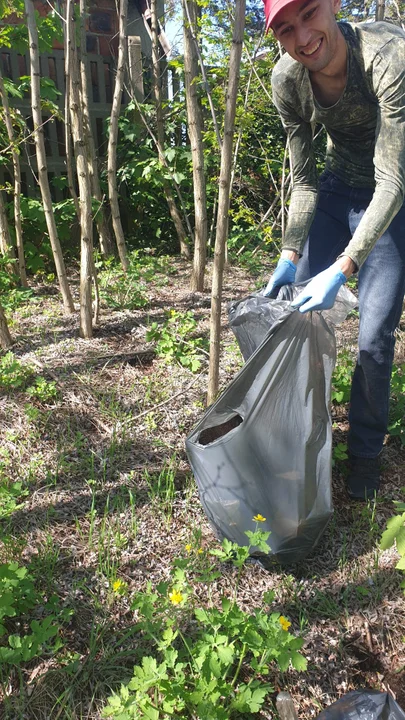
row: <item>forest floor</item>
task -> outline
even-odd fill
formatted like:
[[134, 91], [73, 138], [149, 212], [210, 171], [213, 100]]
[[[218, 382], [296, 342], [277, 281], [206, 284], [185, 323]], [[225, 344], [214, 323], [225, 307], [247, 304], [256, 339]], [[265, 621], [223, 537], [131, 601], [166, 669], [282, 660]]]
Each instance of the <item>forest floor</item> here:
[[[209, 338], [210, 292], [192, 293], [189, 288], [189, 266], [181, 260], [169, 260], [143, 278], [116, 279], [113, 270], [104, 282], [100, 321], [90, 341], [78, 337], [78, 316], [64, 316], [56, 288], [34, 283], [31, 295], [9, 315], [15, 359], [31, 372], [31, 381], [0, 392], [0, 456], [1, 562], [15, 561], [28, 568], [45, 599], [53, 598], [60, 624], [60, 648], [15, 667], [1, 670], [2, 718], [18, 719], [101, 718], [100, 709], [113, 688], [130, 679], [136, 658], [136, 640], [128, 631], [135, 620], [130, 600], [134, 593], [168, 578], [173, 558], [185, 556], [185, 546], [197, 542], [205, 552], [219, 545], [204, 514], [185, 452], [185, 439], [203, 414], [207, 385], [207, 354], [192, 340], [196, 335]], [[393, 500], [404, 500], [405, 449], [397, 438], [388, 437], [383, 453], [383, 484], [377, 502], [355, 503], [348, 499], [344, 489], [345, 461], [336, 452], [333, 473], [334, 514], [317, 548], [301, 564], [266, 570], [256, 563], [243, 566], [237, 598], [246, 611], [261, 606], [264, 591], [275, 591], [271, 609], [282, 613], [292, 623], [290, 631], [305, 638], [302, 652], [309, 662], [305, 672], [275, 670], [269, 680], [274, 689], [258, 717], [277, 717], [274, 702], [278, 690], [290, 691], [300, 718], [310, 718], [351, 689], [367, 687], [390, 691], [405, 710], [405, 604], [395, 550], [379, 550], [380, 537], [394, 511]], [[270, 273], [264, 265], [254, 272], [230, 265], [225, 274], [220, 386], [223, 390], [243, 364], [226, 318], [226, 303], [246, 296]], [[156, 351], [156, 342], [146, 340], [146, 330], [154, 321], [169, 328], [167, 311], [180, 313], [174, 321], [181, 334], [191, 316], [198, 324], [187, 337], [201, 363], [196, 373]], [[337, 332], [343, 371], [355, 352], [357, 319], [351, 316]], [[334, 447], [345, 448], [347, 428], [347, 404], [334, 407]], [[233, 586], [238, 570], [218, 561], [220, 575], [211, 591], [214, 599]], [[400, 330], [395, 362], [405, 362], [405, 344]], [[203, 603], [206, 588], [195, 588]]]

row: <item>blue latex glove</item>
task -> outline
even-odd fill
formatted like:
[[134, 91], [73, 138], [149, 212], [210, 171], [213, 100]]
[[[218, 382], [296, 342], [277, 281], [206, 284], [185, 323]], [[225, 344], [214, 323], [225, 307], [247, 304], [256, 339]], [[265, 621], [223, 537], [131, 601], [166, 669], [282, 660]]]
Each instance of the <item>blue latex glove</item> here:
[[343, 273], [335, 264], [328, 268], [314, 277], [295, 299], [291, 304], [292, 307], [298, 308], [301, 313], [314, 310], [324, 310], [332, 308], [336, 299], [337, 294], [341, 286], [345, 283], [347, 278]]
[[272, 298], [276, 298], [280, 288], [284, 285], [293, 283], [295, 279], [296, 269], [296, 265], [291, 261], [285, 258], [280, 258], [275, 271], [271, 276], [269, 281], [264, 291], [264, 296]]

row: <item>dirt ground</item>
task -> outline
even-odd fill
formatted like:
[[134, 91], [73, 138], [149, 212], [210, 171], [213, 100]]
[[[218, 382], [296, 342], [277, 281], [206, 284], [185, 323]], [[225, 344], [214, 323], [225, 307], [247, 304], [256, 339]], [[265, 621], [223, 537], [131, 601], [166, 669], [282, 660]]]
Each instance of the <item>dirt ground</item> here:
[[[103, 304], [100, 321], [91, 341], [78, 338], [78, 316], [64, 317], [58, 297], [42, 285], [35, 286], [35, 301], [15, 311], [10, 329], [16, 341], [13, 351], [20, 362], [31, 364], [47, 381], [56, 383], [58, 398], [50, 404], [26, 396], [24, 391], [0, 392], [0, 429], [3, 444], [2, 467], [11, 479], [21, 480], [28, 491], [20, 506], [3, 523], [2, 559], [34, 564], [47, 595], [56, 593], [62, 606], [75, 610], [64, 628], [65, 657], [77, 653], [83, 673], [83, 687], [77, 688], [77, 718], [100, 718], [98, 680], [106, 671], [105, 657], [90, 654], [92, 627], [103, 628], [102, 647], [108, 647], [109, 636], [123, 632], [132, 619], [129, 597], [133, 592], [167, 577], [172, 559], [183, 552], [196, 527], [201, 529], [203, 547], [213, 547], [218, 543], [202, 510], [185, 452], [184, 440], [203, 414], [207, 384], [207, 357], [197, 374], [157, 356], [154, 344], [145, 342], [146, 327], [154, 320], [161, 322], [167, 309], [194, 312], [200, 334], [209, 335], [210, 294], [189, 292], [189, 267], [178, 259], [164, 284], [149, 283], [149, 305], [137, 310], [114, 310]], [[334, 514], [316, 550], [299, 565], [268, 571], [256, 564], [245, 565], [239, 598], [246, 609], [256, 607], [264, 590], [275, 590], [274, 608], [292, 620], [292, 631], [303, 634], [308, 671], [275, 672], [271, 681], [275, 689], [261, 717], [276, 717], [273, 702], [278, 690], [290, 691], [300, 718], [310, 718], [351, 689], [367, 687], [390, 691], [405, 710], [405, 604], [395, 550], [380, 551], [379, 540], [388, 518], [393, 515], [393, 500], [404, 500], [405, 448], [388, 436], [383, 453], [383, 484], [377, 502], [367, 505], [350, 501], [344, 489], [345, 461], [336, 461], [333, 470]], [[30, 663], [23, 673], [28, 698], [24, 717], [35, 719], [74, 717], [60, 713], [52, 704], [66, 688], [58, 663], [52, 657]], [[255, 279], [245, 270], [229, 266], [226, 271], [224, 290], [223, 342], [219, 385], [224, 388], [242, 365], [242, 358], [227, 324], [225, 305], [255, 289]], [[163, 499], [154, 496], [150, 479], [169, 467], [173, 470], [173, 496]], [[337, 332], [338, 346], [355, 353], [357, 321], [353, 316]], [[347, 442], [347, 406], [340, 406], [333, 411], [334, 445]], [[113, 574], [127, 584], [129, 594], [109, 603], [108, 579]], [[224, 565], [215, 592], [225, 592], [236, 571]], [[11, 696], [20, 692], [17, 674], [11, 674], [7, 692]], [[405, 344], [401, 330], [397, 345], [397, 362], [405, 361]], [[3, 717], [19, 717], [8, 710]]]

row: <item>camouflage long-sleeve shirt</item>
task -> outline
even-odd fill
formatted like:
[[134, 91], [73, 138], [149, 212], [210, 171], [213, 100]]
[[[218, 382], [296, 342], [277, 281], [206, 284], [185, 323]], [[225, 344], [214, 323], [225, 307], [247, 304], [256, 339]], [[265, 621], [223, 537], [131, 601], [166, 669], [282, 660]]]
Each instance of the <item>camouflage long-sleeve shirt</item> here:
[[360, 267], [404, 202], [405, 194], [405, 32], [388, 22], [356, 24], [338, 23], [346, 42], [348, 51], [347, 80], [345, 90], [336, 104], [327, 108], [321, 107], [314, 96], [308, 70], [285, 53], [276, 65], [272, 77], [273, 98], [289, 137], [293, 185], [289, 215], [283, 247], [301, 253], [316, 209], [318, 184], [313, 147], [313, 132], [316, 124], [323, 124], [327, 132], [326, 168], [351, 186], [375, 188], [370, 204], [344, 253]]

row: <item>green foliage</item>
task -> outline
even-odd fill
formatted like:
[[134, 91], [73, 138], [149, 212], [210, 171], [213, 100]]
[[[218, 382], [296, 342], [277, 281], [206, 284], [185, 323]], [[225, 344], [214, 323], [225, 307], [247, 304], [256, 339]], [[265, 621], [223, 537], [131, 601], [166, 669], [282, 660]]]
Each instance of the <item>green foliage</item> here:
[[388, 430], [391, 435], [399, 438], [402, 445], [405, 445], [405, 363], [398, 365], [394, 365], [391, 380], [391, 395], [390, 412]]
[[[191, 155], [189, 147], [181, 145], [174, 145], [169, 141], [165, 150], [166, 168], [159, 161], [154, 143], [140, 122], [133, 103], [129, 103], [120, 117], [120, 130], [118, 154], [119, 169], [117, 175], [119, 183], [125, 185], [126, 191], [122, 197], [122, 206], [128, 218], [129, 230], [128, 245], [134, 247], [158, 247], [161, 252], [176, 252], [178, 245], [177, 236], [168, 210], [167, 201], [164, 194], [164, 183], [169, 182], [172, 186], [173, 193], [177, 194], [173, 185], [173, 179], [179, 185], [186, 203], [186, 210], [192, 213], [192, 190]], [[155, 110], [153, 105], [146, 103], [142, 105], [142, 111], [153, 127]], [[181, 113], [176, 112], [177, 127], [181, 120], [180, 115], [185, 113], [184, 100]], [[169, 124], [165, 129], [170, 132]], [[134, 124], [134, 113], [137, 120]]]
[[[405, 502], [394, 501], [396, 508], [396, 514], [388, 520], [386, 529], [383, 533], [381, 538], [380, 547], [383, 550], [395, 546], [400, 556], [400, 558], [396, 565], [397, 569], [405, 571]], [[405, 581], [401, 584], [405, 592]]]
[[[55, 85], [54, 81], [49, 78], [41, 77], [40, 82], [40, 92], [42, 101], [49, 101], [53, 103], [56, 103], [58, 99], [62, 94]], [[21, 76], [18, 91], [23, 94], [31, 90], [31, 76], [27, 75], [28, 76]], [[59, 116], [59, 108], [55, 107], [55, 110]]]
[[348, 459], [348, 448], [346, 443], [339, 443], [333, 448], [332, 457], [332, 467], [337, 463], [335, 462], [340, 462]]
[[27, 389], [27, 393], [30, 397], [35, 398], [39, 400], [44, 403], [47, 403], [57, 398], [58, 392], [55, 381], [48, 381], [42, 377], [37, 377], [33, 385], [32, 385]]
[[[402, 445], [405, 445], [405, 363], [398, 365], [393, 365], [391, 381], [391, 387], [390, 412], [388, 430], [391, 435], [400, 439]], [[350, 401], [350, 396], [352, 377], [355, 363], [348, 351], [344, 350], [338, 354], [336, 366], [332, 378], [332, 388], [331, 399], [337, 404], [346, 403]]]
[[25, 567], [19, 567], [17, 563], [12, 562], [0, 565], [0, 667], [6, 665], [19, 665], [22, 661], [26, 662], [39, 655], [42, 650], [58, 632], [58, 626], [54, 623], [55, 617], [50, 614], [40, 621], [32, 619], [26, 632], [13, 633], [10, 629], [27, 625], [26, 617], [43, 599], [40, 593], [36, 591], [33, 578]]
[[23, 497], [28, 494], [28, 490], [23, 490], [21, 482], [16, 482], [8, 483], [6, 479], [0, 473], [0, 520], [10, 516], [15, 511], [24, 505], [18, 501]]
[[0, 358], [0, 390], [7, 390], [24, 389], [32, 378], [33, 372], [32, 368], [24, 365], [16, 359], [15, 355], [10, 351]]
[[[7, 17], [13, 14], [20, 18], [24, 18], [25, 12], [24, 3], [20, 0], [2, 0], [0, 4], [0, 18], [2, 18], [2, 25], [0, 28], [0, 46], [5, 47], [11, 47], [24, 55], [28, 48], [28, 31], [26, 22], [18, 24], [7, 24]], [[44, 53], [52, 51], [53, 45], [56, 40], [63, 44], [63, 29], [61, 20], [56, 12], [51, 12], [44, 16], [35, 11], [35, 17], [38, 33], [38, 48], [40, 53]]]
[[99, 278], [100, 294], [109, 307], [132, 310], [143, 307], [149, 304], [148, 285], [152, 279], [157, 280], [156, 276], [162, 275], [160, 282], [163, 286], [166, 282], [169, 270], [167, 257], [159, 258], [149, 254], [141, 254], [139, 250], [134, 250], [128, 255], [129, 267], [126, 273], [122, 270], [122, 266], [112, 259], [105, 262], [95, 263], [99, 269]]
[[338, 354], [336, 365], [332, 378], [332, 388], [331, 399], [338, 404], [349, 402], [350, 396], [351, 384], [354, 365], [354, 361], [348, 351], [344, 350]]
[[0, 257], [0, 287], [1, 303], [3, 308], [6, 312], [15, 310], [18, 307], [28, 301], [33, 297], [33, 291], [30, 289], [23, 289], [17, 286], [17, 277], [8, 271], [8, 267], [16, 264], [15, 260], [6, 255]]
[[[285, 672], [291, 664], [298, 671], [306, 670], [306, 661], [299, 651], [304, 640], [289, 633], [290, 622], [278, 612], [256, 608], [250, 615], [240, 607], [237, 596], [242, 564], [254, 548], [260, 548], [265, 552], [270, 551], [266, 541], [270, 533], [259, 530], [256, 522], [256, 530], [246, 532], [250, 544], [242, 548], [228, 541], [223, 541], [222, 548], [211, 553], [223, 560], [232, 562], [239, 570], [234, 599], [222, 595], [218, 606], [201, 607], [194, 593], [190, 580], [204, 583], [204, 593], [209, 596], [209, 587], [218, 576], [218, 572], [203, 549], [196, 544], [186, 546], [188, 557], [176, 559], [171, 570], [171, 581], [159, 583], [155, 591], [149, 583], [147, 590], [136, 594], [132, 606], [137, 612], [139, 633], [155, 647], [154, 653], [143, 656], [134, 669], [133, 678], [109, 698], [102, 716], [117, 720], [146, 719], [156, 720], [172, 717], [184, 720], [194, 716], [204, 720], [226, 720], [259, 712], [273, 687], [262, 678], [268, 676], [273, 666]], [[273, 593], [264, 593], [263, 604], [271, 604], [274, 598]]]
[[[24, 236], [24, 248], [27, 272], [35, 273], [41, 270], [44, 271], [49, 265], [52, 255], [51, 245], [48, 237], [45, 216], [43, 206], [41, 201], [34, 198], [28, 198], [21, 195], [21, 206], [22, 224]], [[10, 203], [8, 210], [9, 216], [12, 219], [13, 208]]]
[[207, 349], [207, 342], [203, 337], [196, 336], [197, 330], [197, 323], [191, 310], [184, 313], [174, 310], [166, 312], [166, 321], [160, 325], [155, 321], [149, 327], [146, 334], [147, 341], [155, 341], [157, 354], [169, 363], [178, 362], [183, 366], [189, 368], [192, 372], [196, 372], [201, 366], [201, 350]]

